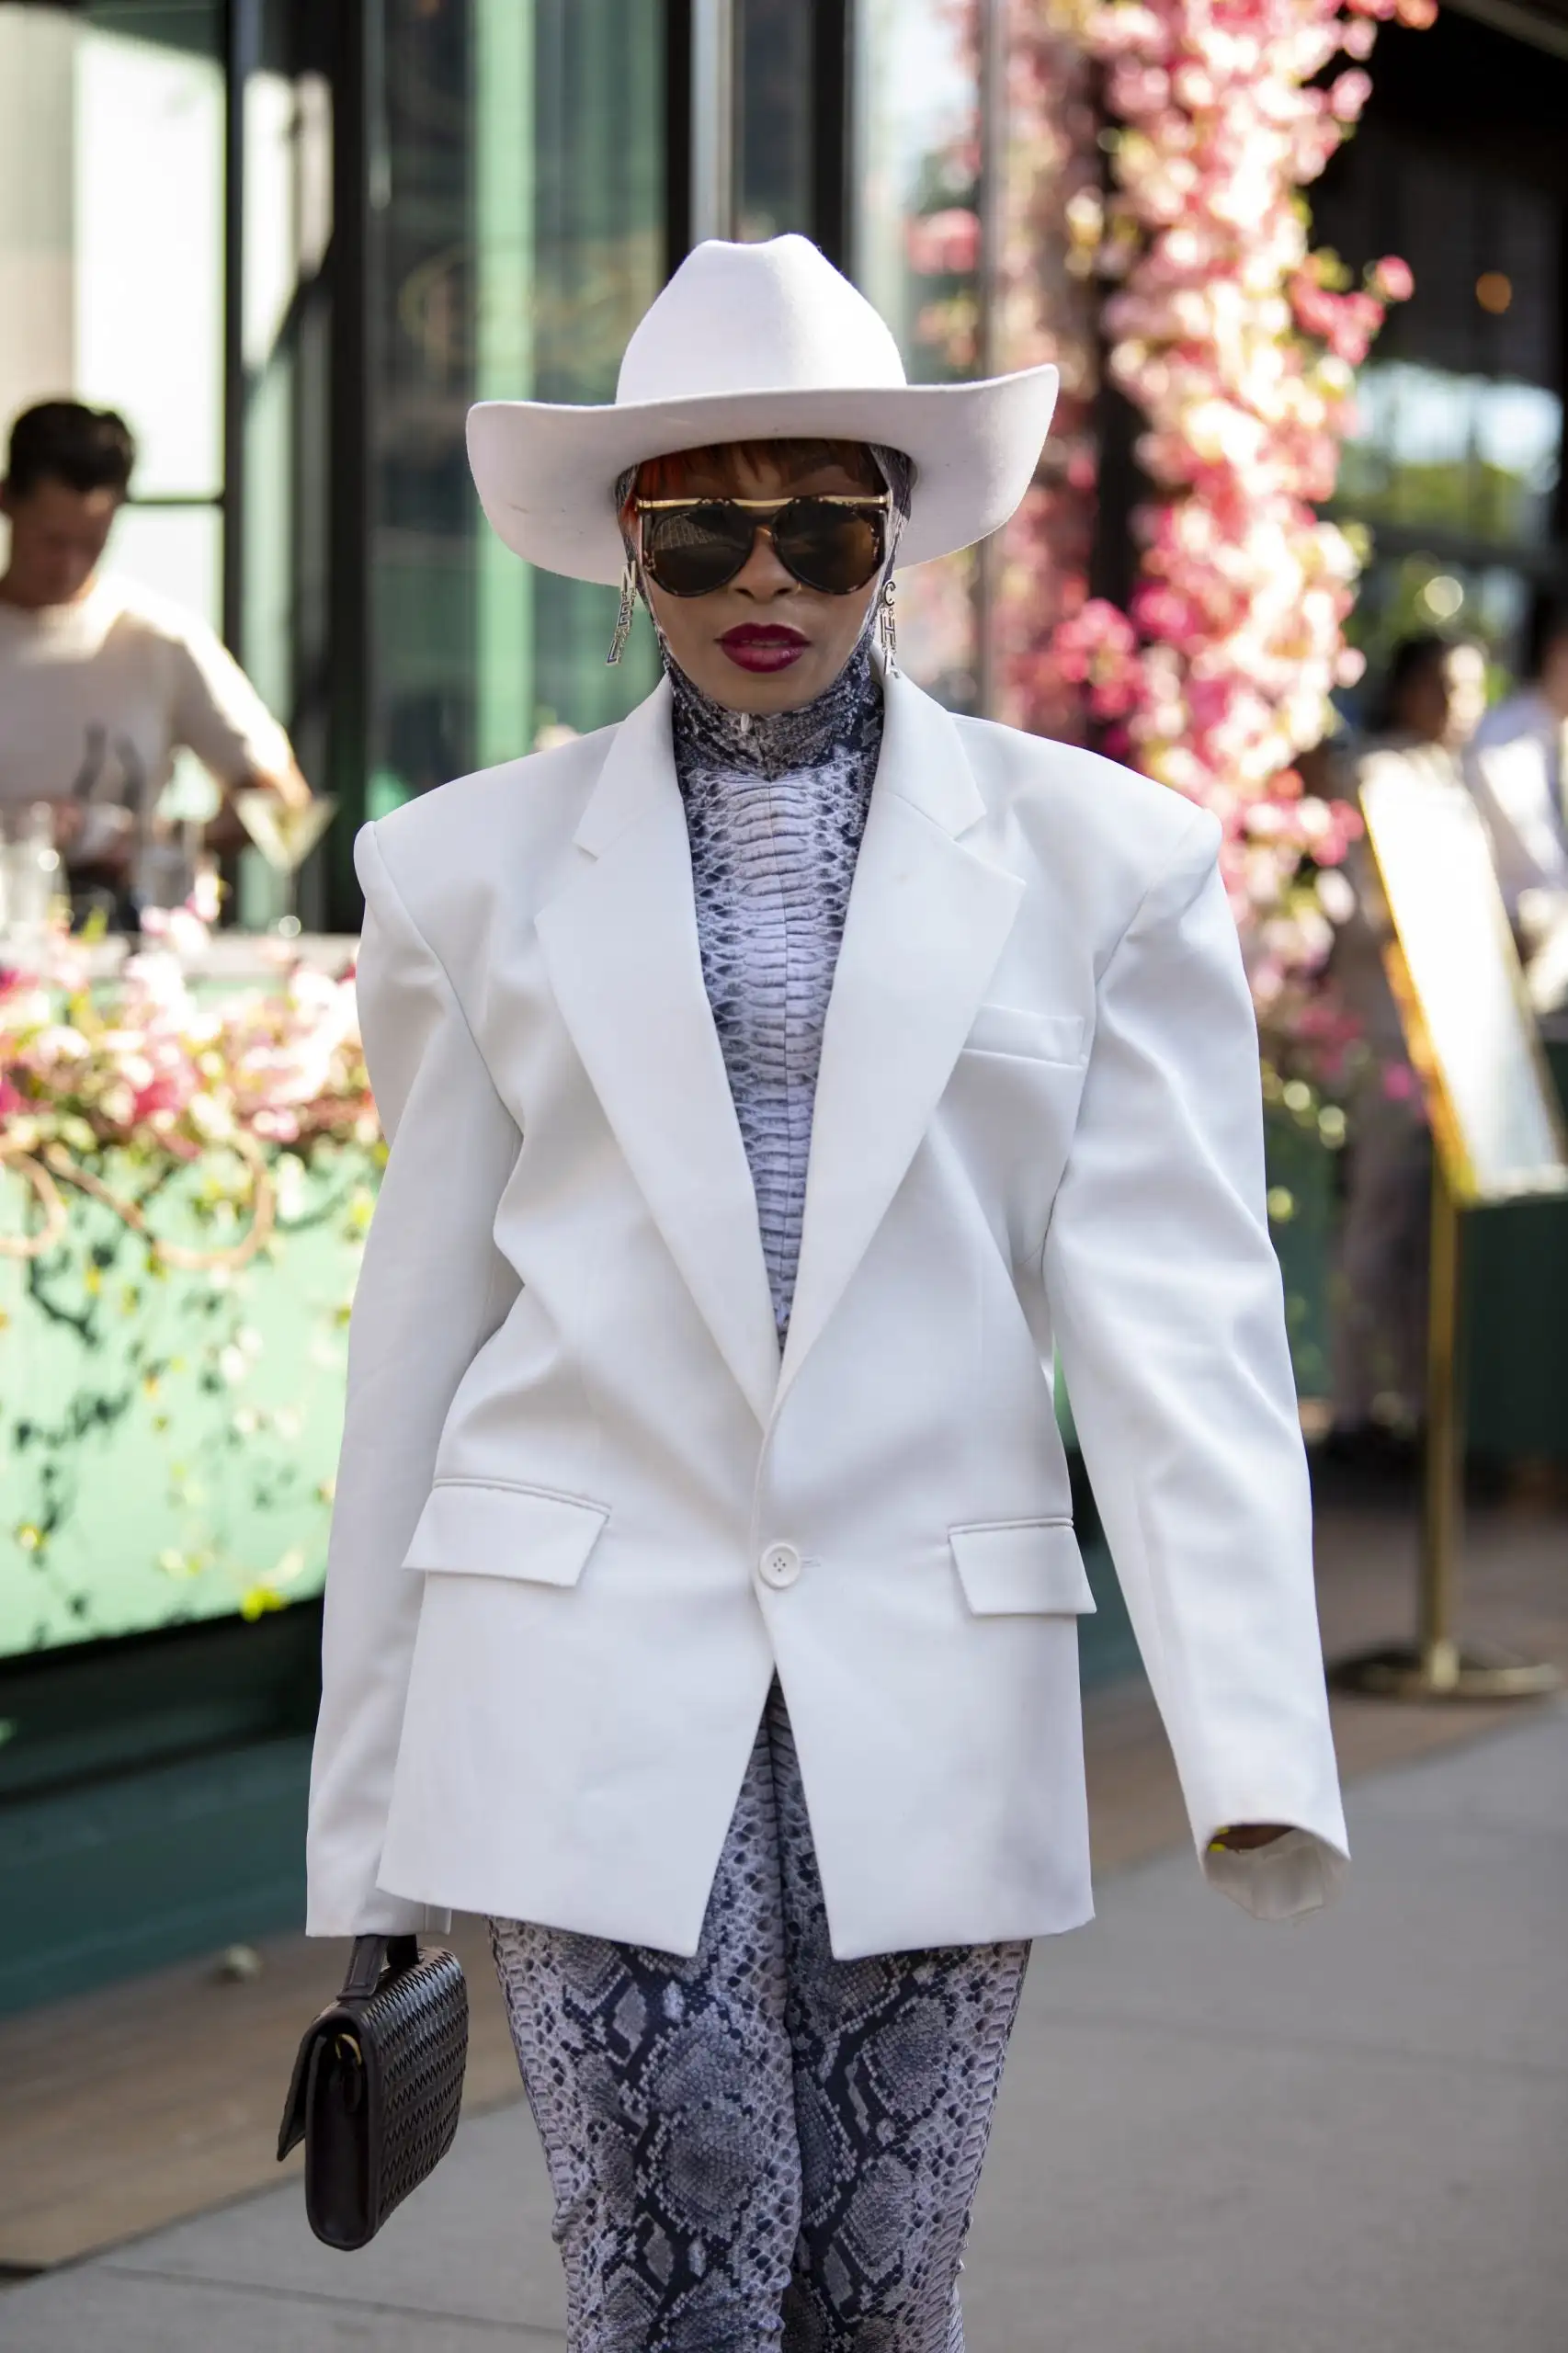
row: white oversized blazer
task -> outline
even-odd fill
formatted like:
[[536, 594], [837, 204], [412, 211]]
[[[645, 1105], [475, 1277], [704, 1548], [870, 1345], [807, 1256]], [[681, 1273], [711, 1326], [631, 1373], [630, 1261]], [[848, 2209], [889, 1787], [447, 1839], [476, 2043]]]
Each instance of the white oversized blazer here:
[[346, 1430], [335, 1498], [309, 1841], [311, 1932], [394, 1931], [455, 1907], [691, 1953], [771, 1677], [781, 1679], [798, 1746], [835, 1953], [842, 1956], [1061, 1931], [1090, 1915], [1075, 1621], [1089, 1608], [1048, 1371], [1060, 1347], [1084, 1452], [1199, 1844], [1236, 1820], [1291, 1823], [1331, 1873], [1345, 1842], [1313, 1607], [1308, 1488], [1264, 1191], [1256, 1032], [1209, 813], [1092, 755], [949, 714], [896, 676], [823, 1041], [797, 1289], [780, 1364], [750, 1176], [701, 973], [685, 824], [663, 686], [618, 727], [449, 785], [362, 832], [357, 854], [368, 904], [358, 985], [369, 1069], [392, 1148], [353, 1313]]

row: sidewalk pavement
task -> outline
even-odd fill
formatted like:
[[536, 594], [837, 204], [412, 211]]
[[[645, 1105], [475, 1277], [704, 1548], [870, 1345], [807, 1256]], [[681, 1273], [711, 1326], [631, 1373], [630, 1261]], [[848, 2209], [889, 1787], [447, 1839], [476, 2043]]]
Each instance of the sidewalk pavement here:
[[[1562, 2353], [1568, 2337], [1568, 1706], [1557, 1706], [1471, 1745], [1363, 1779], [1348, 1793], [1356, 1865], [1346, 1898], [1332, 1913], [1284, 1929], [1261, 1927], [1202, 1888], [1189, 1854], [1171, 1854], [1105, 1879], [1093, 1927], [1036, 1948], [964, 2275], [970, 2353]], [[451, 2156], [367, 2252], [343, 2257], [308, 2237], [298, 2181], [0, 2292], [0, 2345], [9, 2353], [448, 2353], [561, 2346], [562, 2301], [542, 2164], [525, 2108], [516, 2104], [465, 2123]]]

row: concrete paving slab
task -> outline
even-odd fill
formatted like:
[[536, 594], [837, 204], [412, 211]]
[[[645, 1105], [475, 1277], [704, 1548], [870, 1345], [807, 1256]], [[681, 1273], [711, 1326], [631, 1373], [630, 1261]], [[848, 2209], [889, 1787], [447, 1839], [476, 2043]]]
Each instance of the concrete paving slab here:
[[1568, 1841], [1532, 1830], [1515, 1835], [1494, 1825], [1409, 1818], [1352, 1794], [1349, 1814], [1355, 1862], [1344, 1899], [1325, 1913], [1293, 1924], [1262, 1927], [1204, 1889], [1191, 1862], [1175, 1858], [1128, 1873], [1106, 1891], [1099, 1919], [1074, 1936], [1038, 1947], [1030, 1978], [1062, 2016], [1163, 2026], [1193, 2037], [1405, 2053], [1445, 2063], [1460, 2057], [1568, 2075]]
[[551, 2194], [540, 2147], [526, 2106], [519, 2104], [460, 2124], [452, 2150], [426, 2184], [396, 2211], [369, 2247], [348, 2255], [322, 2246], [308, 2232], [299, 2181], [163, 2232], [116, 2252], [112, 2260], [121, 2270], [262, 2290], [285, 2278], [297, 2289], [330, 2302], [369, 2301], [387, 2307], [430, 2308], [464, 2319], [521, 2323], [556, 2333], [565, 2325], [560, 2261], [550, 2236]]
[[454, 2318], [437, 2310], [402, 2310], [369, 2302], [337, 2304], [276, 2285], [265, 2292], [127, 2273], [111, 2258], [100, 2258], [0, 2300], [0, 2345], [12, 2353], [560, 2353], [564, 2336], [488, 2322]]
[[1560, 2081], [1364, 2054], [1183, 2038], [1163, 2024], [1134, 2028], [1063, 2022], [1040, 2004], [1025, 2018], [1004, 2090], [966, 2268], [964, 2294], [971, 2353], [1562, 2353], [1568, 2274], [1560, 2214], [1568, 2105]]
[[1434, 1821], [1450, 1827], [1473, 1826], [1494, 1828], [1515, 1838], [1527, 1835], [1557, 1841], [1568, 1854], [1568, 1738], [1554, 1736], [1549, 1726], [1563, 1723], [1564, 1703], [1558, 1701], [1540, 1714], [1540, 1737], [1520, 1737], [1535, 1731], [1536, 1720], [1510, 1730], [1507, 1737], [1490, 1737], [1471, 1747], [1449, 1750], [1421, 1762], [1420, 1768], [1389, 1770], [1358, 1787], [1355, 1801], [1361, 1814], [1409, 1822]]

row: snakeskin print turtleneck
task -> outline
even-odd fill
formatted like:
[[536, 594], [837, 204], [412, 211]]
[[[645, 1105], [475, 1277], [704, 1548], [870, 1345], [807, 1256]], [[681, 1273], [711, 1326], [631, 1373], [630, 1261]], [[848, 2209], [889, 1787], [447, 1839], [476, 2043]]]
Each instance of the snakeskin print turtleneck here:
[[703, 974], [756, 1194], [760, 1232], [781, 1346], [787, 1330], [799, 1256], [813, 1104], [827, 1007], [881, 740], [883, 699], [871, 665], [869, 631], [835, 683], [810, 705], [778, 714], [744, 715], [719, 705], [697, 688], [666, 654], [665, 667], [673, 689], [675, 760], [687, 816]]

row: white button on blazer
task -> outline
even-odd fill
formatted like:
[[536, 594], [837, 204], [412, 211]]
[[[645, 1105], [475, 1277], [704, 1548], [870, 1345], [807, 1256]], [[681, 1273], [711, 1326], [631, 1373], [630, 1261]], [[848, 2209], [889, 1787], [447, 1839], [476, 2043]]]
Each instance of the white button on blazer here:
[[801, 1572], [801, 1556], [792, 1545], [782, 1544], [770, 1547], [762, 1556], [761, 1574], [765, 1584], [777, 1590], [786, 1589], [797, 1581]]
[[447, 1908], [500, 1914], [690, 1954], [771, 1677], [783, 1681], [838, 1955], [1064, 1930], [1090, 1914], [1075, 1626], [1092, 1602], [1075, 1540], [1048, 1372], [1058, 1347], [1119, 1574], [1177, 1763], [1199, 1850], [1227, 1823], [1278, 1820], [1302, 1834], [1271, 1872], [1226, 1858], [1217, 1881], [1263, 1911], [1322, 1901], [1345, 1847], [1312, 1594], [1309, 1497], [1264, 1188], [1256, 1029], [1208, 813], [1095, 756], [949, 714], [897, 676], [825, 1029], [794, 1305], [780, 1362], [749, 1173], [703, 984], [665, 688], [618, 727], [446, 787], [364, 831], [356, 852], [368, 903], [358, 983], [368, 1064], [392, 1148], [354, 1310], [346, 1427], [332, 1539], [308, 1856], [312, 1933], [403, 1929]]

